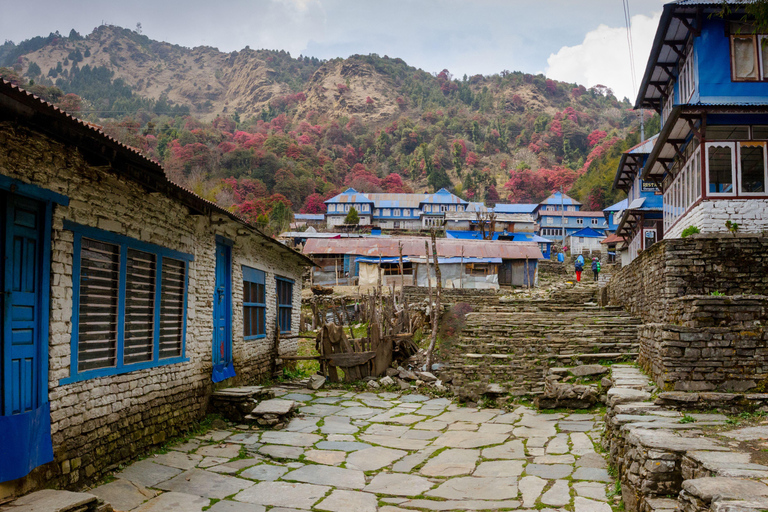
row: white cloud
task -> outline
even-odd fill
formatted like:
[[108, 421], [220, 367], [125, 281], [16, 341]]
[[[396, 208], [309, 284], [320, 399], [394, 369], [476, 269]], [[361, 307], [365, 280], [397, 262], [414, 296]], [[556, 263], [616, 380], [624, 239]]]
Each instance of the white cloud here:
[[[600, 84], [612, 88], [618, 100], [626, 96], [634, 103], [638, 91], [633, 88], [629, 60], [629, 53], [625, 27], [618, 28], [601, 25], [594, 30], [587, 33], [582, 43], [575, 46], [563, 46], [557, 53], [551, 54], [547, 60], [548, 65], [545, 73], [548, 77], [562, 81], [575, 82], [590, 87]], [[631, 18], [637, 88], [643, 76], [660, 16], [660, 12], [650, 16], [636, 15]]]
[[311, 4], [315, 4], [320, 5], [319, 0], [273, 0], [280, 3], [292, 5], [299, 11], [302, 12], [306, 11]]

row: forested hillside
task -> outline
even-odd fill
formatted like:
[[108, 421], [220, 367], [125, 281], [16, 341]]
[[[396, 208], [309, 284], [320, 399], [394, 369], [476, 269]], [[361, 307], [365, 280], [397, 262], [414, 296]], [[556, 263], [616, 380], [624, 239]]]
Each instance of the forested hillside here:
[[[590, 88], [523, 73], [504, 71], [492, 76], [453, 77], [447, 69], [434, 75], [407, 65], [400, 59], [370, 55], [324, 61], [302, 56], [294, 58], [284, 51], [244, 50], [227, 54], [210, 47], [187, 48], [155, 41], [128, 29], [103, 25], [84, 38], [73, 30], [66, 38], [58, 34], [0, 46], [0, 74], [80, 117], [102, 125], [106, 132], [163, 164], [172, 179], [260, 223], [283, 222], [287, 211], [317, 213], [324, 210], [323, 200], [350, 186], [365, 192], [427, 191], [446, 187], [468, 200], [492, 202], [536, 202], [561, 187], [595, 210], [622, 198], [610, 188], [620, 153], [638, 141], [639, 118], [627, 101], [618, 101], [607, 87]], [[647, 116], [646, 134], [652, 134], [658, 121]]]

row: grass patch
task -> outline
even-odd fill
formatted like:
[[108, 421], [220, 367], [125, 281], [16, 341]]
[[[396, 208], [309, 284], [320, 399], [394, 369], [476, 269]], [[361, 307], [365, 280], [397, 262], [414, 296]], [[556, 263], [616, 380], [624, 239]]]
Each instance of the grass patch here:
[[696, 419], [695, 418], [691, 416], [686, 414], [679, 421], [679, 423], [684, 424], [692, 423], [696, 422]]

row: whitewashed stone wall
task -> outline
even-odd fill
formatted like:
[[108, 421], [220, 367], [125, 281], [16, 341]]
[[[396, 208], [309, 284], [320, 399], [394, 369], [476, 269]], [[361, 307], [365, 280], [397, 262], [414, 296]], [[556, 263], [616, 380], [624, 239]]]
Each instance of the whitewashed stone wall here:
[[[298, 333], [302, 284], [299, 260], [276, 249], [274, 245], [224, 215], [194, 216], [183, 205], [163, 195], [150, 192], [108, 169], [91, 167], [76, 150], [6, 123], [0, 123], [0, 174], [69, 196], [70, 206], [55, 206], [53, 215], [49, 363], [49, 396], [55, 461], [36, 470], [15, 488], [27, 490], [49, 483], [72, 487], [85, 485], [113, 467], [178, 434], [203, 416], [211, 390], [213, 307], [215, 272], [215, 234], [233, 239], [233, 357], [238, 377], [227, 381], [222, 386], [255, 381], [272, 369], [276, 304], [274, 275], [294, 279], [293, 334]], [[64, 219], [194, 255], [189, 267], [185, 362], [67, 384], [60, 382], [70, 375], [70, 347], [73, 311], [72, 267], [73, 263], [73, 233], [63, 229]], [[244, 342], [242, 320], [242, 264], [267, 271], [267, 339]], [[296, 353], [297, 340], [286, 340], [280, 347], [281, 354]]]
[[697, 226], [702, 233], [727, 233], [726, 221], [739, 224], [739, 233], [763, 233], [768, 232], [768, 199], [719, 199], [702, 201], [683, 217], [665, 234], [665, 238], [679, 238], [683, 230], [690, 226]]

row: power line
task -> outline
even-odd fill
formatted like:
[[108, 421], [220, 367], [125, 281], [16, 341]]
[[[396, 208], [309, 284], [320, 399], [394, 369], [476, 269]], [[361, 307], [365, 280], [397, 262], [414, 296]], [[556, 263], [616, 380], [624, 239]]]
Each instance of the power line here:
[[627, 39], [629, 55], [630, 71], [633, 89], [633, 93], [637, 95], [637, 84], [635, 67], [633, 43], [631, 31], [631, 17], [629, 7], [629, 0], [623, 0], [623, 5]]

